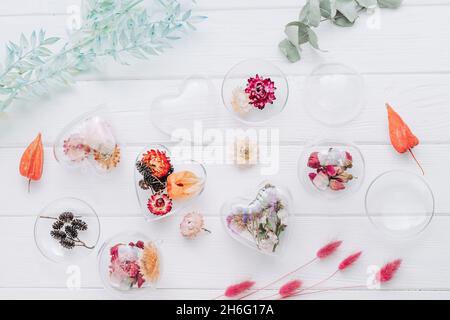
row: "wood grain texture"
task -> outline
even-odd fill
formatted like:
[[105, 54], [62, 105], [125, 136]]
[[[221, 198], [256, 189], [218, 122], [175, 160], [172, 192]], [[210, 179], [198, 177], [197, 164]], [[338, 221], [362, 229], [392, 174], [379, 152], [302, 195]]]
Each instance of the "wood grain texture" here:
[[[52, 299], [98, 299], [115, 298], [102, 288], [97, 272], [96, 251], [80, 263], [81, 289], [71, 291], [65, 287], [68, 276], [66, 266], [53, 264], [40, 255], [33, 240], [34, 221], [40, 209], [52, 200], [64, 196], [76, 196], [92, 204], [100, 216], [102, 231], [100, 243], [119, 232], [136, 229], [163, 241], [164, 272], [159, 289], [149, 294], [147, 299], [209, 299], [219, 295], [227, 284], [251, 277], [261, 286], [281, 273], [289, 271], [313, 256], [317, 248], [332, 239], [344, 239], [344, 245], [337, 255], [297, 274], [306, 284], [312, 284], [330, 274], [342, 258], [357, 250], [363, 250], [362, 260], [353, 269], [324, 284], [322, 288], [365, 283], [368, 276], [367, 266], [378, 266], [400, 256], [404, 262], [396, 280], [379, 290], [342, 290], [301, 297], [330, 299], [450, 299], [450, 262], [448, 253], [450, 218], [450, 199], [447, 194], [450, 173], [444, 168], [450, 159], [450, 112], [450, 44], [449, 0], [407, 0], [400, 10], [382, 10], [375, 26], [364, 15], [354, 28], [342, 29], [325, 23], [318, 31], [321, 46], [329, 52], [315, 52], [307, 48], [300, 63], [288, 64], [278, 51], [277, 44], [283, 37], [283, 25], [297, 16], [301, 1], [239, 0], [198, 0], [200, 12], [210, 17], [197, 31], [175, 44], [175, 48], [163, 55], [147, 61], [135, 61], [131, 67], [120, 66], [108, 60], [102, 62], [97, 72], [81, 75], [75, 86], [29, 103], [18, 102], [0, 120], [0, 250], [4, 259], [15, 264], [1, 264], [0, 290], [0, 299], [38, 298]], [[261, 174], [262, 165], [246, 170], [227, 164], [207, 163], [208, 178], [205, 192], [188, 207], [205, 213], [207, 226], [214, 232], [191, 242], [180, 237], [178, 227], [181, 217], [177, 215], [155, 224], [144, 223], [134, 192], [133, 163], [138, 152], [146, 145], [158, 142], [170, 144], [170, 138], [151, 125], [149, 110], [153, 100], [161, 95], [175, 92], [184, 78], [194, 74], [203, 74], [211, 78], [214, 98], [209, 111], [199, 110], [193, 102], [174, 119], [181, 128], [197, 117], [207, 127], [225, 130], [243, 126], [228, 115], [220, 100], [220, 87], [223, 75], [238, 61], [251, 57], [264, 58], [276, 64], [287, 74], [290, 87], [290, 98], [285, 111], [267, 125], [269, 129], [279, 130], [279, 146], [275, 147], [277, 171], [269, 177]], [[364, 194], [370, 182], [383, 171], [400, 168], [420, 173], [409, 155], [399, 155], [389, 146], [384, 105], [387, 100], [392, 103], [422, 141], [415, 151], [426, 171], [425, 178], [433, 189], [436, 202], [436, 214], [429, 228], [417, 238], [401, 241], [386, 238], [371, 225], [364, 212]], [[262, 179], [272, 179], [287, 186], [293, 195], [293, 208], [286, 248], [277, 260], [265, 257], [242, 246], [227, 235], [219, 218], [221, 203], [232, 196], [251, 193]], [[111, 119], [122, 146], [122, 166], [108, 178], [67, 170], [54, 161], [51, 147], [58, 134], [70, 121], [103, 103], [109, 105]], [[367, 163], [363, 185], [354, 195], [333, 202], [325, 201], [308, 193], [297, 177], [297, 160], [306, 143], [319, 136], [337, 136], [358, 143]], [[304, 102], [306, 76], [318, 63], [335, 61], [349, 64], [362, 73], [367, 87], [365, 107], [359, 117], [343, 128], [326, 128], [313, 121], [307, 114]], [[0, 29], [9, 31], [0, 33], [0, 43], [18, 38], [21, 32], [28, 34], [35, 28], [44, 27], [48, 33], [66, 37], [67, 6], [80, 4], [80, 0], [2, 0], [0, 4]], [[39, 130], [44, 136], [46, 162], [42, 181], [33, 184], [31, 194], [26, 193], [26, 181], [16, 173], [22, 150], [34, 137]], [[272, 287], [263, 294], [274, 292]]]
[[[197, 298], [213, 298], [211, 294], [221, 290], [231, 283], [244, 279], [252, 278], [260, 286], [308, 261], [323, 244], [333, 239], [343, 239], [343, 246], [336, 254], [301, 271], [296, 276], [304, 281], [306, 285], [312, 285], [333, 272], [341, 259], [357, 250], [364, 250], [361, 260], [351, 269], [320, 285], [321, 289], [365, 284], [370, 275], [371, 266], [380, 266], [394, 258], [403, 258], [403, 264], [395, 280], [380, 289], [417, 293], [417, 289], [428, 291], [446, 291], [450, 284], [449, 256], [444, 253], [448, 239], [447, 231], [450, 221], [448, 217], [437, 217], [428, 230], [418, 238], [407, 242], [389, 240], [377, 233], [365, 217], [295, 217], [290, 220], [291, 231], [287, 239], [284, 249], [276, 259], [255, 252], [230, 239], [217, 217], [207, 217], [206, 224], [213, 233], [204, 235], [195, 241], [189, 241], [181, 237], [178, 229], [179, 217], [172, 217], [163, 223], [145, 224], [140, 217], [122, 217], [115, 218], [102, 218], [102, 241], [119, 232], [130, 230], [144, 232], [153, 238], [162, 240], [161, 250], [163, 259], [163, 272], [159, 287], [166, 290], [152, 294], [148, 298], [189, 298], [189, 289], [199, 289], [196, 293]], [[79, 267], [81, 279], [81, 289], [98, 289], [102, 287], [97, 272], [96, 250], [86, 259], [73, 266], [57, 265], [44, 259], [35, 248], [31, 235], [34, 223], [34, 217], [22, 218], [0, 218], [0, 229], [2, 237], [0, 248], [5, 259], [13, 259], [16, 263], [2, 265], [2, 271], [6, 274], [20, 274], [20, 277], [3, 277], [0, 286], [4, 289], [17, 290], [22, 287], [26, 293], [28, 288], [59, 289], [66, 288], [74, 267]], [[374, 296], [369, 292], [374, 289], [359, 289], [362, 298], [369, 291], [367, 298]], [[109, 296], [99, 291], [97, 298]], [[18, 254], [17, 247], [22, 248]]]

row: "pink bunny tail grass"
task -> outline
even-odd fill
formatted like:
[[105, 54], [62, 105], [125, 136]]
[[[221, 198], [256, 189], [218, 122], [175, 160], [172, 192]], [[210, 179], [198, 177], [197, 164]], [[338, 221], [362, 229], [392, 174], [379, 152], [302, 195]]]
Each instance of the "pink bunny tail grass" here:
[[228, 297], [230, 298], [235, 297], [250, 289], [250, 288], [254, 286], [255, 282], [251, 281], [243, 281], [243, 282], [229, 286], [225, 291], [224, 296]]
[[376, 280], [380, 283], [384, 283], [390, 281], [394, 276], [398, 270], [402, 262], [402, 260], [401, 259], [397, 259], [395, 260], [390, 262], [386, 264], [380, 269], [376, 275]]
[[318, 250], [316, 254], [317, 258], [322, 259], [323, 259], [331, 255], [339, 248], [342, 243], [342, 241], [334, 241], [327, 244]]
[[346, 269], [352, 265], [358, 260], [362, 253], [362, 251], [360, 251], [351, 255], [346, 258], [339, 264], [338, 269], [341, 271]]
[[299, 290], [302, 285], [302, 282], [299, 280], [294, 280], [287, 282], [287, 283], [280, 287], [279, 292], [278, 292], [281, 297], [284, 298], [291, 296], [298, 292], [298, 288]]

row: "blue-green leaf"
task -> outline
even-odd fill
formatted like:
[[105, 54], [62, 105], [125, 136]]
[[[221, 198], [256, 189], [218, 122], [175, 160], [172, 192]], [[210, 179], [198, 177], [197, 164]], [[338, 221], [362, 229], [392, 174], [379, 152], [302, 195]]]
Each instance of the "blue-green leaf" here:
[[379, 7], [384, 8], [390, 8], [394, 9], [399, 7], [402, 3], [403, 0], [377, 0]]
[[300, 54], [296, 46], [291, 43], [287, 38], [279, 43], [279, 48], [280, 50], [286, 57], [290, 62], [295, 62], [299, 60], [300, 60]]

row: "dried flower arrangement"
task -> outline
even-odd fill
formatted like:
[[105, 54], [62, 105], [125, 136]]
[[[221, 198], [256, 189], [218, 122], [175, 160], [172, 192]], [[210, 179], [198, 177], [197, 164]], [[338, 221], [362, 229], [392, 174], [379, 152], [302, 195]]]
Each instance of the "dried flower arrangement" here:
[[151, 242], [144, 243], [143, 241], [139, 240], [139, 241], [126, 244], [120, 243], [115, 245], [110, 248], [110, 253], [109, 277], [113, 286], [121, 290], [128, 290], [143, 287], [145, 283], [153, 284], [159, 279], [160, 271], [160, 263], [159, 252], [155, 245]]
[[[352, 288], [362, 288], [366, 285], [359, 285], [338, 287], [329, 289], [313, 289], [332, 278], [338, 273], [348, 269], [356, 263], [363, 252], [359, 251], [348, 256], [340, 262], [334, 272], [324, 279], [309, 286], [305, 287], [303, 281], [296, 279], [290, 280], [279, 287], [277, 293], [261, 299], [274, 299], [272, 298], [282, 299], [333, 290]], [[300, 270], [308, 266], [317, 261], [322, 260], [334, 254], [341, 245], [343, 241], [332, 241], [318, 250], [314, 258], [296, 268], [292, 271], [280, 277], [268, 284], [262, 287], [248, 293], [254, 286], [256, 282], [250, 281], [246, 281], [236, 284], [231, 285], [227, 287], [223, 295], [215, 298], [216, 299], [223, 297], [234, 298], [241, 300], [264, 290], [284, 279], [295, 274]], [[391, 281], [400, 267], [402, 259], [397, 259], [387, 263], [379, 269], [375, 276], [375, 280], [377, 284], [383, 284]]]
[[189, 199], [197, 195], [202, 191], [204, 181], [193, 172], [188, 170], [178, 171], [175, 172], [170, 158], [165, 150], [155, 149], [151, 149], [146, 151], [140, 156], [135, 165], [137, 171], [142, 178], [137, 182], [139, 189], [152, 192], [147, 201], [147, 208], [150, 213], [155, 216], [164, 216], [171, 212], [174, 205], [173, 201]]
[[20, 173], [23, 177], [28, 178], [28, 193], [30, 190], [30, 185], [32, 180], [37, 182], [41, 178], [43, 171], [44, 153], [42, 141], [41, 137], [41, 133], [40, 132], [36, 138], [33, 141], [26, 149], [23, 154], [20, 161], [19, 170]]
[[353, 167], [353, 159], [351, 154], [347, 151], [336, 148], [329, 148], [328, 150], [322, 151], [315, 151], [311, 153], [308, 159], [307, 166], [312, 169], [314, 169], [314, 172], [309, 172], [308, 176], [313, 185], [318, 189], [323, 191], [328, 189], [334, 191], [344, 190], [346, 188], [346, 184], [356, 177], [355, 177], [347, 171]]
[[180, 231], [183, 237], [187, 238], [188, 239], [193, 239], [197, 237], [202, 231], [207, 231], [205, 232], [211, 233], [211, 231], [205, 228], [204, 225], [204, 219], [202, 215], [200, 213], [196, 212], [188, 212], [183, 218], [181, 223], [180, 224]]
[[275, 252], [280, 242], [281, 237], [286, 229], [288, 216], [287, 205], [287, 201], [279, 187], [266, 183], [257, 193], [256, 198], [247, 205], [236, 204], [231, 206], [231, 212], [227, 213], [226, 218], [226, 225], [227, 229], [247, 243], [251, 243], [255, 247], [262, 252], [270, 254]]
[[[102, 171], [107, 172], [117, 167], [120, 162], [121, 155], [120, 148], [109, 124], [106, 120], [99, 116], [93, 116], [84, 119], [80, 122], [66, 129], [61, 140], [56, 142], [55, 148], [62, 147], [62, 153], [63, 161], [71, 165], [78, 165], [89, 160], [94, 163], [95, 167]], [[55, 155], [58, 153], [55, 149]]]
[[80, 240], [79, 235], [81, 233], [88, 230], [88, 224], [82, 220], [80, 216], [75, 216], [71, 211], [67, 211], [60, 214], [57, 218], [53, 217], [44, 216], [40, 216], [41, 218], [50, 219], [54, 219], [55, 221], [52, 225], [52, 229], [50, 232], [51, 237], [57, 241], [63, 248], [71, 250], [77, 247], [82, 247], [93, 250], [94, 246], [88, 246], [84, 241]]
[[424, 171], [411, 149], [419, 144], [419, 140], [412, 132], [408, 126], [398, 114], [394, 110], [387, 102], [386, 105], [388, 114], [389, 132], [391, 144], [397, 152], [402, 153], [409, 152], [421, 170], [424, 175]]
[[274, 81], [269, 78], [265, 78], [256, 74], [255, 76], [247, 79], [247, 83], [245, 88], [239, 87], [234, 88], [232, 92], [231, 104], [234, 111], [241, 114], [246, 114], [255, 108], [259, 110], [263, 110], [267, 104], [273, 104], [276, 99], [275, 93], [276, 89]]

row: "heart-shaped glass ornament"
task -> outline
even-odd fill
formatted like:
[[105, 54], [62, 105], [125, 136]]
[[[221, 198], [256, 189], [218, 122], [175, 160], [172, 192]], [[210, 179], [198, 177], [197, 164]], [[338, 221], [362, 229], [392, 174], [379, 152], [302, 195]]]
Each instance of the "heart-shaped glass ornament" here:
[[165, 94], [156, 98], [152, 103], [149, 116], [154, 126], [167, 135], [174, 141], [178, 141], [182, 140], [187, 141], [194, 142], [199, 145], [207, 144], [211, 142], [211, 138], [203, 134], [204, 130], [213, 129], [217, 128], [224, 117], [227, 118], [226, 112], [219, 106], [220, 102], [214, 86], [210, 79], [205, 76], [199, 75], [194, 75], [185, 79], [175, 93]]
[[135, 164], [135, 184], [137, 196], [143, 214], [146, 220], [152, 221], [161, 219], [173, 214], [182, 209], [187, 205], [203, 191], [206, 180], [206, 171], [203, 165], [193, 160], [179, 160], [172, 158], [169, 151], [164, 145], [153, 145], [145, 148], [138, 155]]
[[92, 168], [97, 172], [102, 174], [110, 172], [119, 165], [121, 156], [121, 151], [119, 143], [110, 124], [109, 115], [104, 107], [93, 112], [87, 113], [76, 119], [63, 129], [57, 138], [53, 147], [54, 155], [57, 161], [66, 167], [87, 169]]
[[276, 255], [284, 244], [286, 240], [286, 234], [288, 227], [288, 220], [290, 208], [291, 198], [290, 192], [285, 188], [269, 182], [263, 182], [251, 197], [237, 197], [228, 201], [222, 206], [221, 213], [223, 223], [228, 233], [236, 240], [247, 246], [267, 255]]
[[104, 243], [101, 248], [98, 255], [98, 265], [100, 277], [105, 288], [115, 294], [127, 295], [131, 297], [141, 296], [150, 290], [154, 289], [159, 281], [162, 268], [161, 252], [159, 248], [160, 241], [152, 240], [142, 233], [127, 232], [116, 235]]

